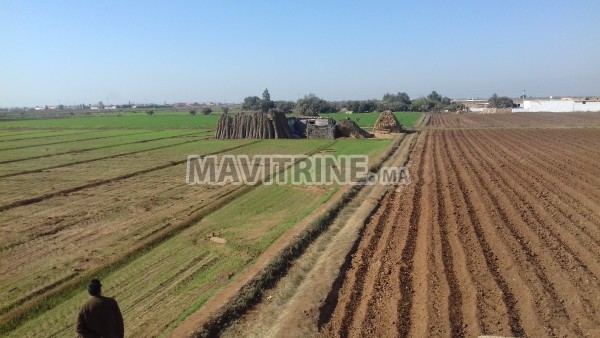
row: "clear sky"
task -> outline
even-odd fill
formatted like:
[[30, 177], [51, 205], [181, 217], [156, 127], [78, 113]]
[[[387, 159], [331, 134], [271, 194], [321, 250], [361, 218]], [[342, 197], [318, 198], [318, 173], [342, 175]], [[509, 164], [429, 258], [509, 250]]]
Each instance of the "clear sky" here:
[[527, 95], [600, 95], [600, 0], [561, 1], [557, 0], [391, 1], [230, 1], [226, 0], [198, 1], [94, 1], [30, 1], [0, 0], [0, 107], [90, 103], [163, 102], [217, 101], [240, 102], [245, 96], [260, 95], [265, 88], [269, 89], [272, 99], [294, 99], [309, 93], [331, 100], [381, 98], [384, 93], [405, 91], [413, 98], [435, 91], [450, 97], [488, 97], [495, 93], [517, 98], [525, 88]]

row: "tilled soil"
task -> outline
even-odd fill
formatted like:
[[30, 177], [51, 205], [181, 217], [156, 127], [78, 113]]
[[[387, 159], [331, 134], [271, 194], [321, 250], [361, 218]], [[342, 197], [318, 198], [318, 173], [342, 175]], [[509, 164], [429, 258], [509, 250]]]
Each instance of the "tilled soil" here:
[[582, 112], [580, 113], [518, 113], [496, 114], [457, 114], [441, 113], [429, 114], [430, 117], [427, 126], [435, 128], [447, 128], [500, 127], [519, 127], [536, 128], [540, 127], [555, 128], [575, 127], [584, 126], [600, 126], [600, 113], [594, 112]]
[[411, 169], [413, 184], [386, 195], [368, 224], [342, 283], [327, 312], [322, 314], [321, 333], [326, 336], [406, 337], [499, 335], [504, 336], [598, 336], [600, 332], [600, 139], [600, 129], [540, 129], [432, 130], [423, 132], [414, 153]]

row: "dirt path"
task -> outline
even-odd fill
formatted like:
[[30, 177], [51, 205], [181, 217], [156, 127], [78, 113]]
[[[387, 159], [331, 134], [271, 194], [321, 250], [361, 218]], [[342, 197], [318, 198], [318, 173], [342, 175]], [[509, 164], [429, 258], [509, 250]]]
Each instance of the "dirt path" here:
[[[372, 212], [387, 192], [397, 187], [377, 185], [364, 188], [355, 199], [346, 206], [331, 226], [307, 251], [273, 289], [269, 290], [265, 296], [266, 301], [261, 303], [234, 325], [221, 334], [225, 337], [248, 336], [253, 337], [275, 337], [279, 336], [294, 337], [310, 336], [317, 333], [321, 307], [328, 303], [328, 298], [336, 295], [330, 291], [337, 288], [339, 272], [347, 262], [346, 257], [348, 252], [353, 250], [365, 223], [371, 216]], [[417, 134], [411, 134], [404, 139], [399, 148], [383, 166], [402, 166], [406, 161], [412, 145], [417, 138]]]
[[[275, 241], [258, 259], [252, 266], [244, 271], [231, 283], [226, 286], [216, 295], [205, 303], [200, 310], [189, 317], [170, 334], [171, 337], [189, 337], [201, 327], [202, 327], [224, 308], [233, 297], [271, 262], [282, 250], [304, 230], [333, 207], [341, 200], [351, 187], [349, 186], [343, 186], [324, 204], [318, 208]], [[382, 154], [378, 158], [374, 159], [370, 165], [386, 160]], [[325, 295], [328, 288], [322, 285], [321, 289]], [[342, 252], [338, 255], [343, 259], [345, 252]], [[375, 200], [369, 211], [377, 204]], [[314, 309], [313, 313], [318, 315], [318, 311]], [[265, 336], [264, 332], [258, 335]], [[408, 153], [408, 148], [403, 152]], [[399, 137], [398, 141], [403, 138]]]
[[434, 130], [427, 132], [415, 150], [413, 176], [414, 184], [407, 189], [391, 193], [384, 198], [362, 237], [357, 250], [352, 256], [332, 311], [322, 314], [326, 322], [321, 332], [323, 336], [472, 336], [485, 335], [520, 336], [594, 336], [600, 334], [600, 259], [600, 203], [598, 198], [600, 159], [596, 153], [600, 146], [600, 130], [590, 129], [584, 131], [561, 129], [557, 130]]

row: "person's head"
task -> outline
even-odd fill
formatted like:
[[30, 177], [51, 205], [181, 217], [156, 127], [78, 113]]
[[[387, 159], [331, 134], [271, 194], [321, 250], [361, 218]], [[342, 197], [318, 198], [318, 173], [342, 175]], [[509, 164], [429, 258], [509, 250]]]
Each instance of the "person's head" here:
[[99, 280], [97, 279], [92, 279], [88, 284], [87, 286], [88, 292], [91, 296], [100, 296], [101, 294], [101, 284]]

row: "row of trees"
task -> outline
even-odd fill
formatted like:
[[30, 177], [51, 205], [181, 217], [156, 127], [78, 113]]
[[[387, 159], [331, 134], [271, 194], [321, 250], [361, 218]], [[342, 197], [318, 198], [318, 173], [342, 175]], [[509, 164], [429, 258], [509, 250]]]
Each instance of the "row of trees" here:
[[[389, 110], [394, 111], [413, 111], [420, 112], [443, 111], [459, 111], [467, 109], [463, 104], [457, 103], [448, 97], [441, 95], [433, 90], [429, 95], [412, 100], [406, 92], [390, 93], [386, 93], [381, 100], [353, 100], [334, 102], [330, 102], [318, 97], [314, 94], [309, 94], [300, 99], [296, 102], [290, 101], [272, 101], [267, 88], [262, 95], [262, 99], [257, 96], [250, 96], [245, 98], [241, 108], [248, 110], [268, 112], [271, 108], [287, 113], [295, 112], [300, 115], [311, 116], [322, 114], [333, 113], [341, 111], [351, 111], [354, 113], [368, 113], [368, 112]], [[495, 94], [489, 99], [490, 107], [497, 108], [505, 108], [512, 107], [513, 101], [507, 97], [499, 97]]]
[[250, 96], [245, 98], [241, 109], [267, 112], [269, 109], [276, 109], [285, 113], [297, 112], [300, 115], [310, 116], [320, 114], [334, 113], [340, 111], [351, 111], [355, 113], [363, 113], [386, 110], [397, 111], [421, 111], [444, 110], [454, 110], [462, 108], [462, 105], [454, 104], [449, 97], [443, 97], [434, 91], [426, 97], [419, 98], [415, 100], [411, 100], [408, 94], [401, 92], [394, 94], [386, 93], [381, 100], [352, 100], [336, 102], [330, 102], [318, 97], [314, 94], [309, 94], [300, 99], [296, 102], [290, 101], [272, 101], [267, 88], [262, 94], [262, 99], [257, 96]]

